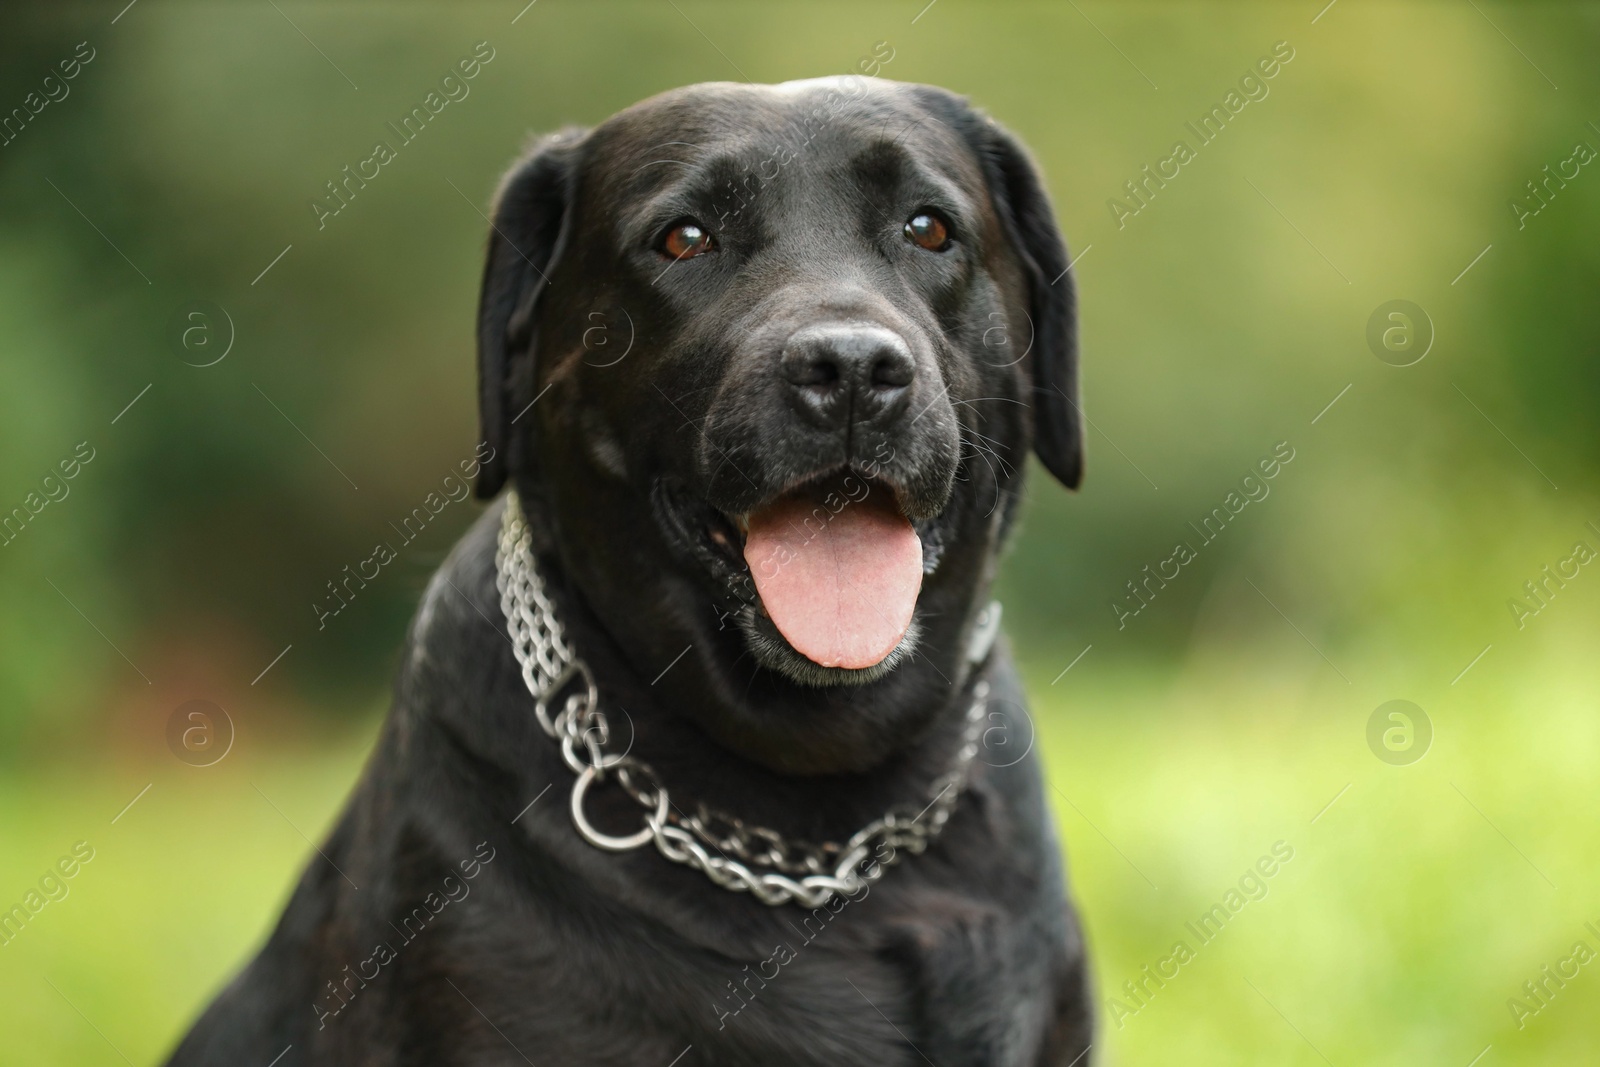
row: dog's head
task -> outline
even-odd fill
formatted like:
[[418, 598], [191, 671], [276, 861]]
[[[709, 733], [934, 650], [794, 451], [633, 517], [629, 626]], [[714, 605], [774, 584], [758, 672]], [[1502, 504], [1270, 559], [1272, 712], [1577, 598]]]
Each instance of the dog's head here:
[[495, 453], [480, 475], [479, 496], [493, 496], [508, 478], [547, 516], [554, 548], [570, 580], [641, 677], [650, 678], [686, 651], [655, 687], [726, 746], [777, 770], [815, 772], [865, 769], [917, 734], [967, 677], [966, 645], [1015, 506], [1029, 445], [1059, 481], [1076, 488], [1082, 463], [1073, 290], [1065, 250], [1036, 171], [1013, 137], [948, 91], [850, 76], [772, 86], [705, 84], [669, 92], [630, 108], [590, 131], [570, 131], [542, 139], [502, 182], [490, 235], [479, 321], [482, 434]]

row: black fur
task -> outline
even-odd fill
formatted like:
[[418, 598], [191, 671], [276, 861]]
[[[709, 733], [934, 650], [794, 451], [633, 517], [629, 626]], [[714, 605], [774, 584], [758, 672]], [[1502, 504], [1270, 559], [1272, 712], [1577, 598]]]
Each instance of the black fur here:
[[[1082, 472], [1073, 298], [1064, 249], [1034, 169], [1012, 138], [945, 91], [857, 78], [772, 87], [713, 84], [663, 94], [588, 130], [545, 139], [509, 175], [498, 196], [480, 307], [484, 497], [513, 482], [524, 502], [540, 566], [574, 645], [595, 671], [615, 743], [651, 764], [682, 810], [698, 800], [807, 840], [841, 840], [892, 806], [922, 802], [954, 756], [972, 687], [981, 676], [995, 691], [972, 781], [939, 840], [864, 892], [812, 912], [731, 893], [647, 848], [614, 855], [579, 838], [566, 809], [573, 776], [537, 724], [505, 631], [493, 571], [499, 504], [460, 542], [430, 586], [411, 629], [391, 715], [359, 786], [261, 953], [210, 1007], [172, 1057], [173, 1065], [310, 1064], [816, 1064], [1086, 1065], [1092, 1030], [1084, 941], [1070, 907], [1035, 753], [1016, 760], [1025, 702], [1003, 642], [977, 667], [964, 655], [1016, 506], [1029, 447], [1068, 486]], [[729, 521], [811, 475], [850, 472], [894, 498], [922, 536], [926, 566], [913, 635], [881, 671], [816, 667], [777, 637], [727, 540]], [[852, 406], [841, 430], [808, 419], [773, 370], [794, 331], [814, 322], [866, 324], [902, 339], [916, 376], [872, 418]], [[714, 233], [716, 251], [674, 263], [656, 250], [661, 230], [690, 216]], [[932, 207], [949, 217], [955, 240], [943, 253], [913, 247], [899, 232], [910, 212]], [[588, 802], [594, 820], [620, 833], [639, 825], [638, 806], [608, 786]]]

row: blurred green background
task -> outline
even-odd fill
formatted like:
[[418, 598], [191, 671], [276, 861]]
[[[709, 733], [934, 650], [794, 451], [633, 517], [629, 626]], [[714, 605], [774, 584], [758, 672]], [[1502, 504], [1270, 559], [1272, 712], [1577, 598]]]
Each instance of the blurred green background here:
[[[30, 514], [0, 545], [0, 909], [19, 903], [79, 840], [95, 854], [0, 952], [6, 1063], [156, 1062], [263, 936], [357, 773], [382, 715], [406, 620], [428, 576], [480, 505], [455, 502], [348, 608], [319, 631], [311, 603], [473, 450], [473, 308], [490, 190], [529, 133], [601, 118], [660, 89], [701, 80], [777, 81], [847, 71], [888, 41], [886, 76], [963, 91], [1018, 133], [1038, 155], [1078, 263], [1091, 463], [1083, 492], [1068, 496], [1039, 472], [1000, 590], [1034, 696], [1039, 744], [1094, 955], [1106, 1063], [1447, 1065], [1593, 1062], [1600, 1047], [1600, 960], [1534, 999], [1523, 987], [1585, 944], [1600, 953], [1596, 784], [1600, 567], [1568, 562], [1563, 585], [1541, 574], [1600, 542], [1600, 171], [1572, 161], [1577, 143], [1600, 147], [1600, 6], [1488, 3], [1066, 4], [895, 2], [394, 5], [115, 3], [0, 13], [0, 109], [23, 108], [0, 148], [0, 509]], [[482, 40], [495, 57], [414, 142], [321, 231], [308, 204]], [[1123, 226], [1107, 202], [1158, 161], [1281, 40], [1294, 59]], [[1156, 565], [1281, 441], [1295, 457], [1136, 617], [1126, 584]], [[196, 698], [225, 707], [237, 731], [227, 757], [205, 768], [179, 762], [165, 741], [173, 709]], [[1281, 840], [1294, 854], [1204, 947], [1187, 929]], [[1412, 349], [1379, 359], [1366, 339], [1373, 312], [1399, 298], [1425, 309]], [[1411, 745], [1367, 741], [1374, 709], [1397, 698], [1419, 706]], [[1163, 987], [1126, 992], [1181, 941], [1195, 954]], [[188, 349], [173, 341], [174, 323], [199, 300], [220, 306]], [[71, 81], [45, 82], [61, 62], [93, 52]], [[45, 480], [86, 441], [76, 478]]]

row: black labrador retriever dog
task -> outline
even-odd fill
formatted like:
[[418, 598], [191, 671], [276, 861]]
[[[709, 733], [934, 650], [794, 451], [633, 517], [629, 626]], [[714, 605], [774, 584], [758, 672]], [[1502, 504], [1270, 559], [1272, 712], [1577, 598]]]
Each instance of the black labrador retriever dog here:
[[392, 710], [360, 783], [261, 952], [206, 1011], [171, 1059], [174, 1065], [836, 1065], [1086, 1065], [1093, 1037], [1088, 969], [1035, 754], [1028, 751], [1024, 699], [987, 594], [1018, 504], [1029, 449], [1060, 482], [1076, 488], [1082, 464], [1073, 279], [1041, 180], [1022, 147], [997, 124], [943, 89], [848, 77], [776, 85], [704, 84], [663, 93], [595, 126], [541, 139], [499, 188], [480, 302], [481, 498], [514, 489], [466, 535], [431, 583], [411, 628]]

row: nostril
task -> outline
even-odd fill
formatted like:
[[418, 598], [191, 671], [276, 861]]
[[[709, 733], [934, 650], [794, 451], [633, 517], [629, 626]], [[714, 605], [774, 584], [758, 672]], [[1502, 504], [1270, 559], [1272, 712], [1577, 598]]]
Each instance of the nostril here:
[[818, 357], [800, 369], [799, 374], [790, 379], [794, 385], [809, 387], [825, 393], [837, 385], [841, 376], [838, 364], [829, 358]]
[[835, 354], [828, 346], [803, 340], [786, 347], [781, 358], [781, 375], [787, 382], [798, 390], [826, 395], [837, 387], [843, 375], [843, 371]]
[[870, 381], [874, 388], [881, 391], [906, 387], [910, 385], [913, 379], [913, 367], [909, 357], [897, 350], [885, 350], [880, 353], [872, 366]]

